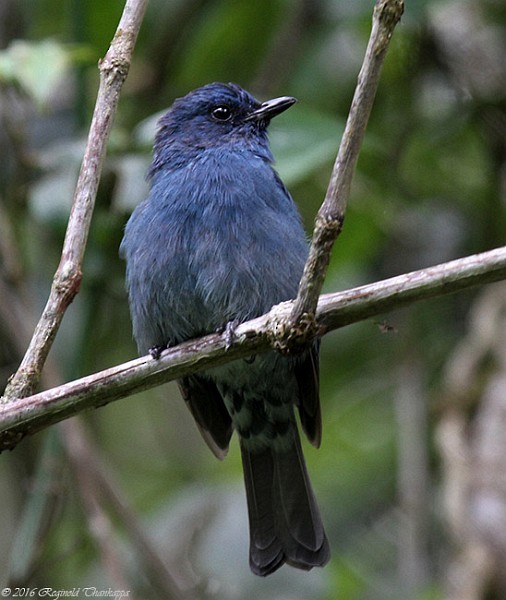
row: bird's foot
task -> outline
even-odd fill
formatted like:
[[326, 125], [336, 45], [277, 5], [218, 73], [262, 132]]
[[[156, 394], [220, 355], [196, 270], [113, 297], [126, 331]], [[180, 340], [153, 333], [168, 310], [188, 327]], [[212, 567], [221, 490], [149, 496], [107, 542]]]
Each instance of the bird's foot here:
[[225, 350], [229, 350], [236, 337], [235, 331], [240, 323], [239, 319], [233, 319], [227, 323], [222, 331], [225, 336]]
[[154, 360], [158, 360], [160, 357], [163, 351], [168, 348], [167, 344], [163, 345], [156, 345], [151, 347], [148, 352]]

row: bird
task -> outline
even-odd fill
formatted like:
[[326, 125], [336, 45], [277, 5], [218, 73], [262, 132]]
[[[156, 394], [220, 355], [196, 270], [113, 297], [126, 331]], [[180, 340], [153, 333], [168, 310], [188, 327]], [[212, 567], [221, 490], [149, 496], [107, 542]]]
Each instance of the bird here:
[[[159, 356], [161, 350], [264, 314], [276, 304], [295, 298], [308, 254], [308, 242], [297, 207], [275, 169], [266, 131], [271, 119], [293, 105], [297, 99], [285, 95], [262, 103], [237, 84], [215, 82], [203, 86], [174, 101], [168, 112], [159, 121], [153, 149], [153, 159], [147, 175], [150, 186], [148, 196], [136, 206], [125, 227], [119, 253], [126, 262], [126, 283], [134, 337], [140, 354]], [[320, 447], [322, 426], [319, 393], [319, 345], [315, 342], [303, 352], [289, 357], [273, 350], [183, 377], [178, 382], [184, 399], [207, 445], [218, 458], [224, 459], [234, 430], [238, 435], [244, 474], [250, 534], [249, 563], [252, 573], [261, 576], [269, 575], [286, 563], [303, 571], [326, 565], [330, 557], [329, 544], [306, 467], [295, 415], [296, 408], [303, 431], [314, 446]]]

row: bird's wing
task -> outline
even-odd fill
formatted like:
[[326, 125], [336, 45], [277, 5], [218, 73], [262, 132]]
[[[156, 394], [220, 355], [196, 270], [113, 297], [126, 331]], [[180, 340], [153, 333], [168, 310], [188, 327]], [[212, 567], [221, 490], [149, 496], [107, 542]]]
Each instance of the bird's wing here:
[[210, 380], [196, 376], [189, 376], [178, 381], [182, 395], [194, 418], [205, 441], [211, 450], [219, 459], [223, 459], [227, 452], [230, 439], [233, 431], [232, 422], [221, 396], [215, 384]]
[[299, 400], [298, 407], [302, 428], [311, 444], [318, 448], [320, 446], [322, 429], [321, 414], [319, 394], [319, 342], [316, 342], [295, 369], [295, 375], [297, 380], [299, 391]]

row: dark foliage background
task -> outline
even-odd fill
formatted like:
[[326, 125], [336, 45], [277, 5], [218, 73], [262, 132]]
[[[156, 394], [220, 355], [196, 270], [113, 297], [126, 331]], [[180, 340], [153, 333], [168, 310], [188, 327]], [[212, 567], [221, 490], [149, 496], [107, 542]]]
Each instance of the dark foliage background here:
[[[0, 586], [124, 588], [137, 598], [167, 597], [156, 556], [199, 598], [373, 599], [454, 597], [454, 573], [474, 573], [475, 598], [504, 596], [505, 527], [491, 531], [481, 526], [506, 523], [506, 465], [488, 466], [486, 439], [505, 457], [504, 428], [490, 426], [503, 422], [505, 287], [500, 285], [427, 302], [329, 334], [322, 344], [322, 397], [325, 428], [321, 451], [305, 451], [330, 538], [334, 557], [326, 569], [305, 574], [286, 567], [266, 581], [253, 577], [247, 568], [247, 525], [239, 452], [235, 443], [223, 464], [207, 451], [173, 384], [82, 416], [77, 429], [57, 427], [24, 441], [13, 453], [0, 457]], [[151, 0], [117, 115], [87, 251], [81, 293], [68, 312], [53, 351], [48, 381], [64, 381], [135, 357], [118, 248], [128, 213], [142, 199], [156, 117], [178, 96], [211, 80], [236, 81], [262, 98], [294, 94], [300, 103], [272, 124], [271, 137], [278, 170], [301, 208], [308, 231], [324, 194], [369, 34], [373, 2], [361, 0], [236, 0]], [[336, 291], [502, 245], [505, 236], [506, 126], [506, 7], [501, 0], [409, 0], [390, 49], [356, 175], [344, 230], [336, 245], [325, 291]], [[56, 266], [98, 83], [97, 60], [105, 54], [123, 7], [121, 0], [3, 0], [0, 7], [0, 368], [2, 387], [19, 362], [34, 322], [42, 310]], [[93, 473], [104, 471], [118, 498], [107, 498]], [[479, 503], [484, 485], [493, 503]], [[139, 541], [139, 536], [156, 553], [153, 557]], [[488, 402], [494, 384], [496, 405]], [[466, 563], [469, 550], [481, 551]]]

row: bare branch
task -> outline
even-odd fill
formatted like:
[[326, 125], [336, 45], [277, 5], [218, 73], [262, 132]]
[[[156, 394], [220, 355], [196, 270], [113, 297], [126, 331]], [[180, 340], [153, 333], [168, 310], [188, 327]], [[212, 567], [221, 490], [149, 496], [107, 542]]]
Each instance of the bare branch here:
[[[359, 76], [352, 104], [324, 201], [316, 217], [312, 241], [308, 258], [301, 281], [298, 294], [291, 317], [292, 325], [300, 325], [303, 315], [314, 315], [330, 258], [332, 247], [342, 228], [352, 181], [360, 149], [378, 85], [381, 67], [394, 29], [400, 19], [404, 9], [403, 0], [377, 0], [374, 10], [372, 28], [367, 49]], [[312, 318], [307, 321], [311, 324]]]
[[104, 59], [99, 63], [100, 75], [100, 85], [86, 148], [76, 188], [60, 262], [54, 277], [50, 295], [21, 364], [6, 389], [4, 398], [24, 397], [31, 393], [39, 381], [41, 371], [67, 308], [79, 291], [82, 275], [81, 268], [108, 138], [110, 133], [119, 98], [120, 91], [128, 73], [132, 54], [148, 0], [127, 0], [121, 19], [110, 47]]
[[[276, 347], [278, 339], [286, 337], [286, 331], [291, 331], [290, 317], [294, 302], [286, 302], [274, 307], [269, 313], [238, 326], [235, 338], [230, 346], [226, 335], [214, 334], [186, 342], [163, 352], [158, 361], [146, 356], [26, 398], [15, 400], [0, 406], [0, 450], [14, 447], [25, 435], [31, 434], [88, 408], [95, 408], [121, 398], [204, 369]], [[504, 247], [345, 291], [321, 296], [316, 315], [316, 333], [320, 336], [331, 330], [401, 307], [419, 300], [435, 297], [506, 278], [506, 247]]]

